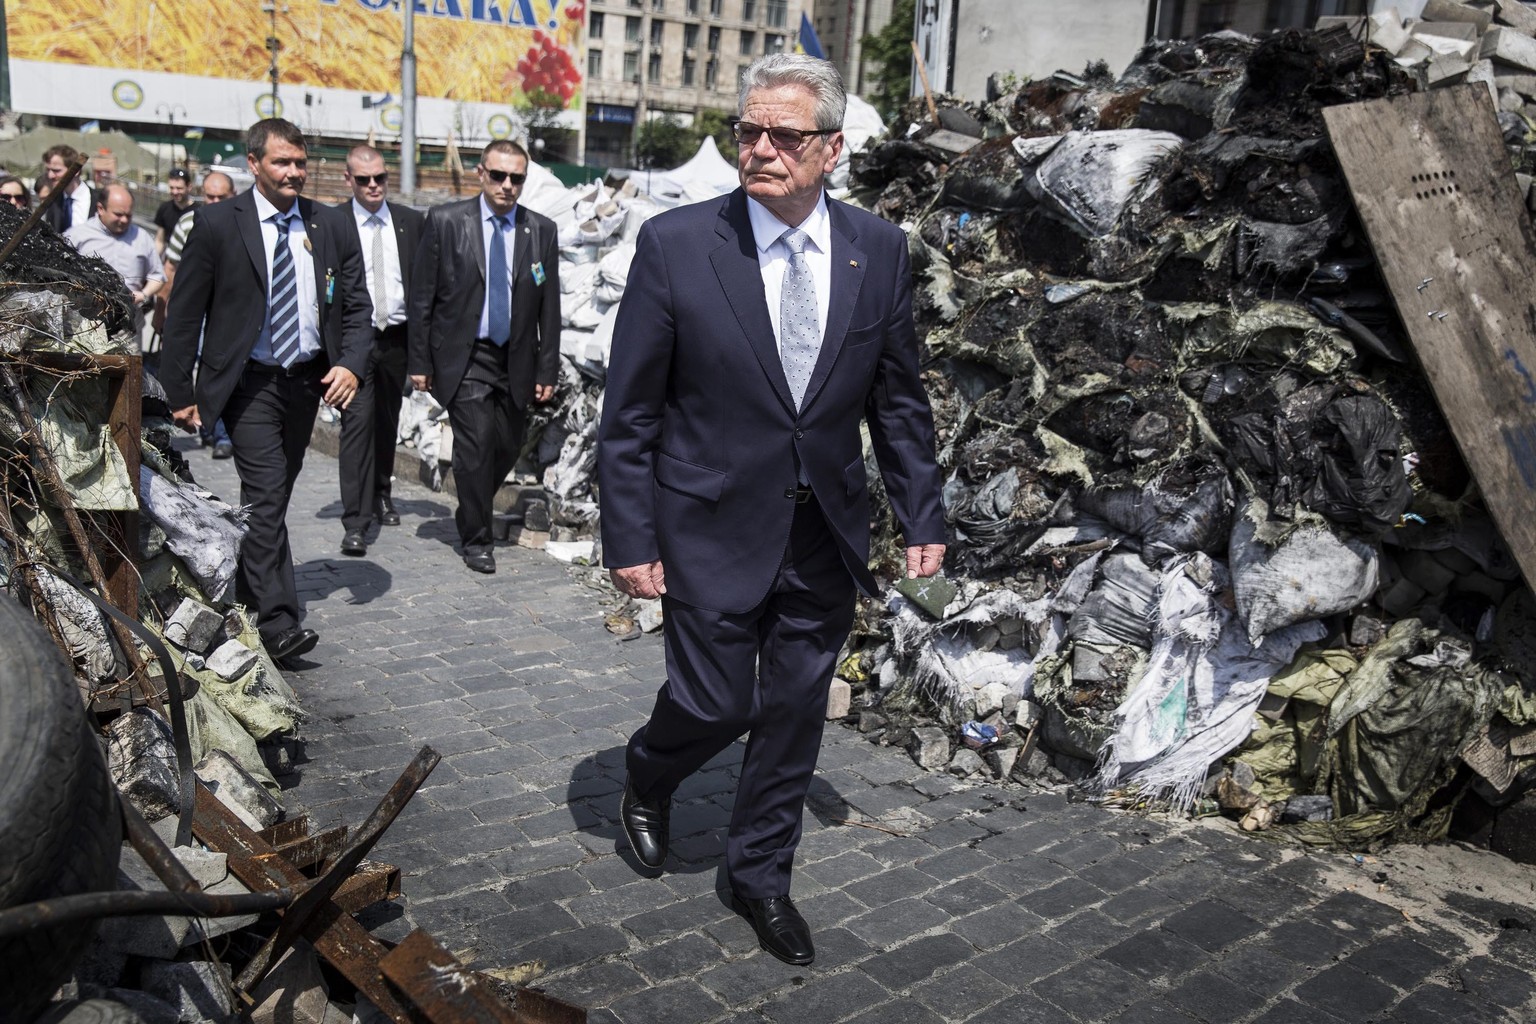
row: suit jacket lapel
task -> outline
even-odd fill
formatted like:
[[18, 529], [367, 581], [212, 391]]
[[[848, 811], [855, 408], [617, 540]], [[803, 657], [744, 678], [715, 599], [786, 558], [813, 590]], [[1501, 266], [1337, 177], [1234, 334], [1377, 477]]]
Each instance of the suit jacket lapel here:
[[765, 299], [761, 268], [747, 210], [745, 193], [739, 189], [726, 199], [716, 231], [724, 241], [711, 254], [711, 260], [722, 288], [744, 334], [775, 391], [792, 415], [795, 407], [783, 368]]
[[256, 274], [262, 285], [264, 303], [270, 286], [268, 262], [260, 221], [252, 193], [248, 191], [231, 200], [236, 204], [236, 221], [238, 230]]
[[478, 197], [469, 201], [465, 214], [465, 227], [472, 250], [475, 254], [476, 264], [483, 290], [487, 275], [487, 255], [481, 218], [480, 200]]
[[393, 226], [395, 235], [395, 241], [401, 271], [402, 287], [408, 297], [410, 290], [410, 271], [409, 246], [405, 228], [400, 218], [395, 215], [396, 208], [386, 202], [386, 206], [390, 209], [391, 218], [390, 222]]
[[855, 244], [856, 228], [849, 222], [839, 204], [828, 199], [829, 218], [831, 222], [830, 283], [831, 292], [822, 345], [802, 403], [801, 409], [808, 407], [828, 378], [840, 352], [861, 287], [867, 261], [864, 253]]
[[328, 251], [328, 241], [318, 217], [315, 204], [303, 197], [297, 200], [299, 214], [303, 221], [307, 237], [315, 282], [315, 292], [318, 309], [316, 320], [321, 327], [322, 335], [327, 303], [326, 288], [327, 261], [324, 254]]

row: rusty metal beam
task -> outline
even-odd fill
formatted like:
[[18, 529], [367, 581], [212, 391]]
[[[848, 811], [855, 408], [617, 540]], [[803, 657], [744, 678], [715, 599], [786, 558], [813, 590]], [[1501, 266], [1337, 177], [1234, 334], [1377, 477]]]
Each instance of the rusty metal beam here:
[[502, 1000], [480, 976], [467, 968], [423, 930], [417, 929], [409, 934], [400, 944], [380, 961], [380, 968], [386, 978], [401, 990], [418, 1009], [434, 1024], [522, 1024], [523, 1018]]
[[551, 996], [538, 989], [521, 987], [516, 990], [516, 1008], [519, 1020], [525, 1024], [587, 1024], [587, 1011]]
[[257, 835], [272, 846], [277, 847], [293, 842], [310, 834], [311, 826], [308, 814], [301, 814], [296, 817], [280, 822], [259, 831]]
[[313, 867], [335, 856], [345, 848], [348, 831], [346, 825], [286, 842], [274, 844], [279, 853], [291, 864], [301, 869]]
[[377, 903], [395, 900], [401, 896], [401, 873], [399, 868], [390, 864], [364, 861], [332, 896], [332, 902], [350, 914], [355, 914]]

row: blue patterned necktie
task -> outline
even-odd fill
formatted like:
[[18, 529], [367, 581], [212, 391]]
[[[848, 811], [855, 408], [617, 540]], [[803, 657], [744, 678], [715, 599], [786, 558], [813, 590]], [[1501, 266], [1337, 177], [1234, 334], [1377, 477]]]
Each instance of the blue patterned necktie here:
[[492, 230], [487, 265], [488, 312], [488, 336], [496, 345], [504, 345], [510, 337], [510, 292], [505, 237], [506, 218], [503, 214], [492, 217]]
[[296, 266], [289, 244], [289, 216], [279, 213], [274, 220], [277, 231], [276, 243], [273, 254], [272, 275], [269, 309], [272, 352], [274, 360], [285, 368], [292, 366], [300, 353], [300, 331]]
[[781, 360], [797, 410], [801, 405], [819, 354], [821, 344], [815, 283], [804, 251], [811, 240], [805, 232], [796, 228], [785, 232], [780, 238], [791, 253], [782, 282], [779, 328]]

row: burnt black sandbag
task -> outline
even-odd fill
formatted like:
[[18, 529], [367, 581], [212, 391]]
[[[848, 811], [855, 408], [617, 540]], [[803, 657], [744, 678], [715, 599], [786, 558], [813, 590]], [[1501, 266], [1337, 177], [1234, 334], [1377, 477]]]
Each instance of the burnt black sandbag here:
[[1374, 395], [1346, 395], [1333, 400], [1316, 418], [1313, 433], [1319, 452], [1317, 471], [1311, 485], [1302, 492], [1302, 501], [1334, 522], [1356, 527], [1369, 534], [1380, 534], [1392, 529], [1412, 504], [1412, 492], [1403, 467], [1400, 450], [1401, 426], [1391, 408]]
[[1242, 88], [1243, 78], [1237, 77], [1223, 80], [1207, 79], [1196, 80], [1180, 79], [1164, 83], [1156, 87], [1143, 98], [1136, 121], [1138, 128], [1172, 132], [1192, 141], [1209, 135], [1212, 131], [1226, 126]]
[[1036, 204], [1026, 187], [1028, 174], [1012, 147], [1011, 139], [1001, 138], [979, 143], [954, 161], [944, 182], [942, 202], [946, 205], [975, 209], [1009, 212], [1027, 209]]
[[1166, 474], [1144, 487], [1116, 487], [1085, 491], [1078, 499], [1079, 508], [1108, 522], [1117, 529], [1142, 539], [1141, 558], [1149, 565], [1157, 565], [1170, 555], [1200, 551], [1220, 554], [1227, 545], [1234, 503], [1232, 488], [1225, 473], [1217, 470], [1197, 483], [1174, 483], [1173, 474]]

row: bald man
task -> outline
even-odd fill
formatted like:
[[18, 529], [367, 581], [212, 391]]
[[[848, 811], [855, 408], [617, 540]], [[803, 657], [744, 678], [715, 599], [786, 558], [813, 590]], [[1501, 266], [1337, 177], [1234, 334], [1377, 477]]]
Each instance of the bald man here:
[[143, 326], [142, 306], [164, 287], [166, 279], [161, 259], [156, 251], [153, 236], [133, 223], [134, 198], [123, 184], [112, 183], [100, 191], [95, 216], [65, 232], [64, 238], [82, 254], [101, 258], [119, 273], [131, 294], [136, 314], [136, 329]]

